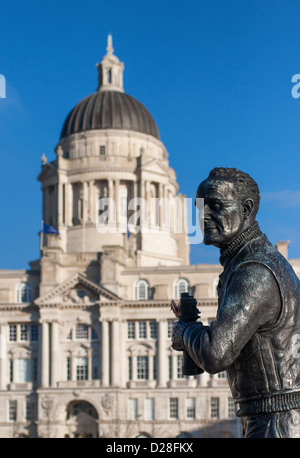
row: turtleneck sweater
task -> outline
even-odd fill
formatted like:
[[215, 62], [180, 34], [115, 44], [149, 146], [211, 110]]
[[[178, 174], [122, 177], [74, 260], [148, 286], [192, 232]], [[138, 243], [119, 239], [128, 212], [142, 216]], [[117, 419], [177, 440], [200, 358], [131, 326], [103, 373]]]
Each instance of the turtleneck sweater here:
[[242, 232], [231, 241], [229, 245], [224, 248], [220, 250], [220, 262], [223, 267], [227, 264], [231, 258], [235, 255], [244, 244], [253, 239], [263, 234], [262, 233], [259, 226], [257, 222], [254, 223]]

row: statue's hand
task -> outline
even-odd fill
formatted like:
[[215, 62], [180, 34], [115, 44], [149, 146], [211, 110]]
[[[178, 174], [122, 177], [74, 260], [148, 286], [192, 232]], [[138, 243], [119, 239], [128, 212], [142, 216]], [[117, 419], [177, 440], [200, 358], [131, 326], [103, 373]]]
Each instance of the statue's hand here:
[[174, 350], [181, 351], [185, 350], [184, 344], [183, 341], [183, 334], [185, 330], [188, 326], [192, 324], [191, 322], [186, 322], [182, 320], [180, 320], [175, 323], [171, 340], [172, 342], [172, 347]]

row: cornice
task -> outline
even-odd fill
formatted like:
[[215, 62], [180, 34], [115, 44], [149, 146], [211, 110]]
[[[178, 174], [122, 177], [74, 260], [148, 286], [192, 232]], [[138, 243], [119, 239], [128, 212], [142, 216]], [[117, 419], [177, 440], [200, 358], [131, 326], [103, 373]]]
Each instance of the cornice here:
[[[14, 303], [10, 304], [0, 304], [0, 311], [37, 311], [41, 309], [57, 309], [61, 310], [65, 309], [84, 310], [94, 307], [106, 308], [124, 309], [129, 308], [170, 308], [171, 299], [164, 299], [160, 300], [137, 301], [133, 300], [120, 300], [103, 302], [99, 301], [83, 303], [57, 303], [49, 301], [39, 306], [32, 304], [18, 304]], [[198, 307], [208, 307], [210, 306], [217, 307], [217, 299], [210, 298], [202, 299], [196, 298]]]

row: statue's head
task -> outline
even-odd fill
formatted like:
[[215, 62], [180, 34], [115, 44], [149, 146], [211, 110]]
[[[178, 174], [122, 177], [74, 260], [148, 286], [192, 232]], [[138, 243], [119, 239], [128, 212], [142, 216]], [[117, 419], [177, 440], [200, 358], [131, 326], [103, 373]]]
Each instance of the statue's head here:
[[237, 236], [255, 222], [255, 218], [259, 207], [260, 198], [258, 185], [248, 174], [233, 168], [214, 168], [209, 174], [208, 178], [201, 182], [197, 190], [196, 198], [204, 198], [204, 214], [199, 216], [204, 219], [199, 223], [203, 227], [204, 235], [204, 243], [207, 245], [213, 245], [219, 248], [224, 248]]

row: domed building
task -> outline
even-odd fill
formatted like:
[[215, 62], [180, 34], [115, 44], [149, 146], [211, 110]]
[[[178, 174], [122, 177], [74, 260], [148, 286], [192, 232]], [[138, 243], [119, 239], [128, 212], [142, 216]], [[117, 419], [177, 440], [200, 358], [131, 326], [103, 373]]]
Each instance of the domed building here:
[[[189, 253], [184, 234], [175, 232], [166, 223], [166, 216], [163, 205], [151, 212], [151, 202], [169, 200], [173, 198], [179, 199], [175, 171], [169, 167], [167, 151], [160, 138], [157, 126], [149, 111], [133, 97], [124, 93], [123, 82], [123, 74], [124, 66], [113, 53], [111, 36], [109, 37], [106, 55], [98, 66], [98, 90], [79, 102], [71, 111], [67, 117], [62, 128], [61, 137], [56, 149], [57, 161], [43, 166], [39, 179], [42, 184], [44, 203], [43, 219], [45, 223], [57, 228], [61, 236], [56, 242], [65, 254], [83, 252], [89, 253], [102, 252], [104, 246], [117, 247], [125, 256], [124, 261], [126, 265], [147, 266], [162, 265], [180, 265], [188, 263]], [[150, 220], [143, 221], [144, 227], [129, 237], [129, 248], [126, 238], [129, 229], [125, 223], [130, 216], [127, 212], [138, 210], [137, 199], [146, 200]], [[106, 231], [99, 231], [98, 219], [99, 215], [99, 201], [104, 198], [112, 199], [112, 207]], [[115, 292], [123, 296], [124, 292], [115, 287]], [[172, 214], [172, 221], [179, 216]], [[144, 229], [156, 227], [156, 231]], [[131, 257], [126, 256], [130, 249]]]
[[[189, 265], [189, 245], [183, 222], [185, 215], [185, 201], [179, 190], [174, 170], [169, 166], [167, 150], [161, 140], [158, 128], [151, 114], [139, 101], [124, 92], [123, 81], [124, 66], [114, 54], [110, 35], [106, 54], [98, 66], [98, 90], [80, 101], [66, 117], [56, 149], [56, 159], [49, 163], [44, 155], [39, 176], [43, 198], [42, 212], [43, 228], [40, 235], [41, 258], [31, 262], [28, 270], [0, 270], [1, 347], [0, 370], [0, 437], [7, 437], [222, 437], [239, 436], [239, 427], [225, 374], [182, 377], [182, 355], [171, 348], [171, 337], [174, 318], [170, 309], [170, 299], [179, 299], [181, 292], [189, 292], [197, 298], [202, 320], [206, 325], [215, 317], [217, 308], [216, 285], [222, 269], [220, 265]], [[295, 261], [294, 269], [299, 273], [300, 267]], [[286, 250], [286, 245], [282, 242], [279, 249]]]

